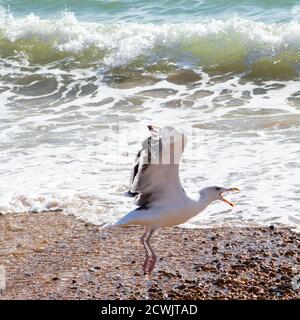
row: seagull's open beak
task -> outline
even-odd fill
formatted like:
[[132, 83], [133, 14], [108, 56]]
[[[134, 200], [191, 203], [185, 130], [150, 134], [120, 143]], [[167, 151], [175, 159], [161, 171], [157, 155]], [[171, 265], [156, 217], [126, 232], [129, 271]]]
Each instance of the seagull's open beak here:
[[222, 194], [225, 192], [240, 192], [240, 189], [235, 187], [233, 188], [224, 189], [219, 195], [220, 196], [220, 200], [228, 204], [233, 207], [234, 207], [235, 204], [231, 202], [224, 198]]

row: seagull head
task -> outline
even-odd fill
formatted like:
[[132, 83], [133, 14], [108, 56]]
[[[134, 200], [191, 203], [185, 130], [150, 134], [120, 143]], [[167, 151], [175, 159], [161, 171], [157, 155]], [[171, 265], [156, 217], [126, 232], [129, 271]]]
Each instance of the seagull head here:
[[200, 191], [200, 195], [208, 199], [210, 202], [218, 200], [222, 201], [228, 204], [233, 207], [234, 205], [235, 204], [231, 202], [224, 198], [224, 193], [231, 192], [240, 192], [240, 190], [239, 189], [235, 187], [229, 188], [214, 186], [210, 187], [208, 187], [201, 190]]

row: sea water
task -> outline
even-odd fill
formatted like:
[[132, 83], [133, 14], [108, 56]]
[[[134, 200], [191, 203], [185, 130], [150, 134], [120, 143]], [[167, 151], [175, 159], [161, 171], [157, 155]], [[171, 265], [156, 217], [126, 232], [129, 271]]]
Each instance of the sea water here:
[[59, 209], [96, 224], [104, 224], [115, 220], [134, 207], [133, 200], [122, 195], [128, 188], [131, 165], [142, 140], [148, 135], [146, 124], [171, 125], [185, 132], [189, 140], [180, 168], [182, 184], [188, 194], [197, 195], [198, 190], [206, 186], [215, 185], [240, 188], [242, 193], [230, 197], [238, 203], [234, 210], [221, 203], [216, 203], [186, 225], [191, 227], [210, 226], [224, 223], [237, 225], [282, 223], [297, 228], [300, 224], [300, 81], [300, 5], [295, 1], [171, 0], [159, 1], [134, 0], [114, 1], [60, 1], [0, 1], [0, 212], [30, 212]]

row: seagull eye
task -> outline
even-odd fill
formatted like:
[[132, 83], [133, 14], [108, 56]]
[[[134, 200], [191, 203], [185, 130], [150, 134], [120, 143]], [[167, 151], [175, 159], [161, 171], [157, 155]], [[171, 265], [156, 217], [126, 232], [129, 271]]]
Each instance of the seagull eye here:
[[222, 189], [220, 187], [216, 187], [216, 190], [219, 191]]

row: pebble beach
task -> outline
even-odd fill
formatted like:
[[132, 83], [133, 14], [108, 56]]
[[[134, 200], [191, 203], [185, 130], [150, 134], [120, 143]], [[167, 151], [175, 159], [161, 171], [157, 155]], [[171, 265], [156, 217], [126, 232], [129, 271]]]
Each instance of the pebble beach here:
[[192, 299], [300, 299], [299, 277], [300, 251], [300, 235], [293, 232], [288, 228], [279, 226], [234, 228], [225, 226], [220, 228], [200, 229], [167, 228], [159, 231], [152, 237], [152, 244], [158, 255], [158, 264], [151, 275], [144, 275], [142, 269], [144, 253], [139, 239], [144, 229], [137, 227], [115, 228], [101, 228], [66, 215], [60, 212], [48, 212], [35, 214], [8, 214], [0, 216], [0, 265], [5, 268], [6, 280], [6, 288], [0, 292], [0, 300], [15, 299], [166, 299], [172, 300]]

